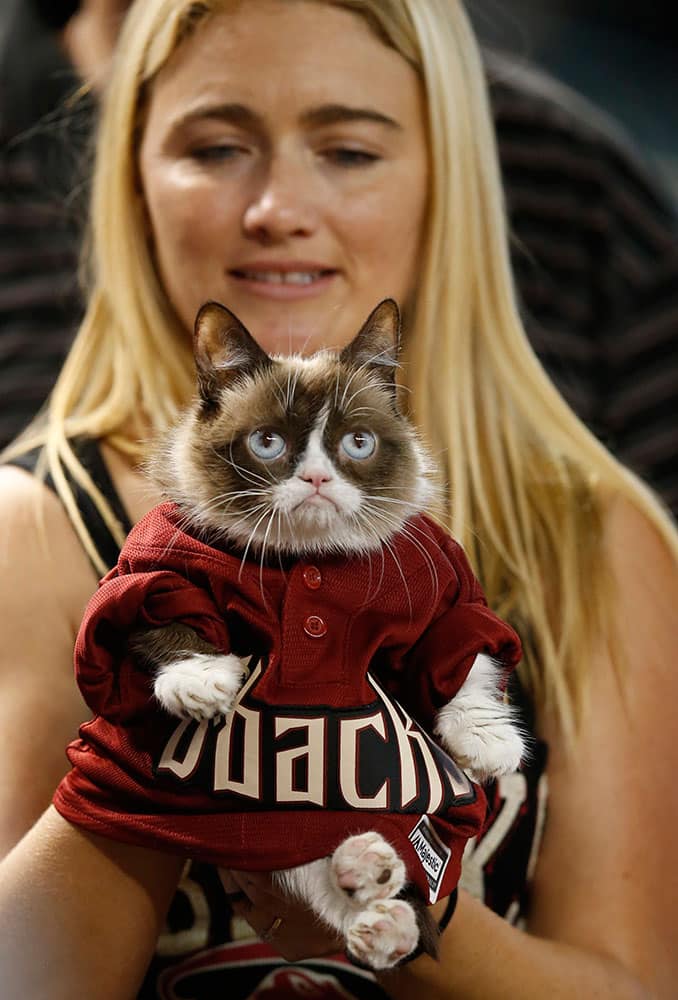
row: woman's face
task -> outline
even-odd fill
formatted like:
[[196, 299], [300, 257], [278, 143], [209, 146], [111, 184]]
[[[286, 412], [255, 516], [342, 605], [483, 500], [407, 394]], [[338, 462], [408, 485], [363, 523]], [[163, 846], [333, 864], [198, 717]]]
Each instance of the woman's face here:
[[359, 17], [344, 10], [305, 0], [249, 0], [201, 27], [177, 52], [154, 82], [140, 153], [140, 173], [159, 273], [172, 304], [188, 330], [201, 303], [212, 298], [234, 310], [268, 352], [312, 351], [347, 344], [382, 297], [392, 296], [403, 304], [414, 289], [426, 205], [428, 165], [422, 98], [416, 74], [397, 53], [380, 42]]

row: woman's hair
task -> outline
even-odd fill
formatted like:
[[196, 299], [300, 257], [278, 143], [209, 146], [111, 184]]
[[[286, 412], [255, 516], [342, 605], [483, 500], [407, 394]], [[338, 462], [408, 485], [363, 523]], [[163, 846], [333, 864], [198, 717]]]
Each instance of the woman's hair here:
[[[669, 521], [647, 490], [609, 455], [568, 408], [544, 373], [527, 340], [517, 312], [495, 142], [480, 55], [460, 0], [315, 0], [354, 12], [416, 69], [427, 95], [430, 163], [429, 207], [418, 285], [405, 331], [404, 380], [412, 390], [410, 410], [437, 457], [449, 487], [447, 526], [464, 545], [482, 581], [490, 604], [519, 630], [526, 651], [520, 673], [540, 708], [555, 711], [568, 738], [574, 735], [586, 688], [587, 653], [609, 628], [610, 584], [601, 555], [602, 499], [626, 493], [675, 547]], [[139, 414], [158, 432], [169, 425], [193, 392], [193, 366], [189, 339], [170, 306], [154, 266], [137, 171], [137, 156], [148, 94], [154, 78], [185, 37], [215, 13], [231, 9], [244, 0], [137, 0], [127, 17], [102, 114], [94, 179], [88, 264], [89, 309], [51, 398], [46, 423], [26, 438], [24, 446], [45, 441], [48, 466], [76, 525], [80, 519], [63, 476], [62, 463], [88, 488], [114, 532], [122, 533], [107, 505], [73, 455], [67, 440], [78, 434], [105, 437], [128, 452], [141, 454]], [[82, 539], [92, 556], [95, 552], [82, 524]]]

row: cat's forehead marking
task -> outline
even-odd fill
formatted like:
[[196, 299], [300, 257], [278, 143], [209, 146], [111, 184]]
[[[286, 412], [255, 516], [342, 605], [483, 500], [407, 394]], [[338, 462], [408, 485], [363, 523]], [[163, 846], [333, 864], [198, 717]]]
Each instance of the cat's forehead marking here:
[[308, 437], [305, 449], [297, 467], [297, 475], [302, 468], [308, 470], [314, 468], [331, 469], [336, 476], [336, 470], [333, 463], [327, 453], [323, 438], [328, 415], [327, 407], [324, 407], [319, 414]]
[[370, 399], [372, 404], [377, 410], [383, 407], [382, 386], [365, 367], [354, 367], [343, 362], [335, 352], [327, 350], [308, 357], [298, 355], [275, 357], [278, 384], [284, 391], [287, 405], [291, 407], [300, 390], [324, 397], [327, 401], [326, 408], [329, 419], [330, 410], [340, 413], [345, 413], [357, 406], [364, 410], [365, 393]]

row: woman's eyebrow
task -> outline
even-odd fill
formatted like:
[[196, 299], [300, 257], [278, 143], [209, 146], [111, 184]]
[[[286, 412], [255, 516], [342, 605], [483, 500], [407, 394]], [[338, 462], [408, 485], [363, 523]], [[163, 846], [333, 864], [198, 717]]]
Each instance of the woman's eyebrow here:
[[262, 127], [263, 119], [255, 112], [243, 104], [237, 103], [221, 103], [217, 104], [204, 104], [189, 110], [182, 114], [176, 123], [179, 128], [200, 121], [216, 120], [242, 127]]
[[[364, 121], [377, 123], [398, 131], [403, 127], [394, 119], [371, 108], [350, 106], [339, 104], [326, 104], [304, 111], [300, 116], [300, 122], [305, 127], [316, 128], [337, 124]], [[200, 120], [219, 120], [239, 127], [259, 129], [263, 127], [264, 121], [261, 115], [245, 105], [237, 102], [198, 106], [182, 115], [176, 124], [179, 128]]]
[[345, 122], [366, 121], [384, 125], [393, 129], [401, 129], [401, 125], [394, 119], [382, 113], [370, 108], [348, 106], [337, 104], [327, 104], [306, 111], [300, 116], [301, 124], [312, 127], [321, 127]]

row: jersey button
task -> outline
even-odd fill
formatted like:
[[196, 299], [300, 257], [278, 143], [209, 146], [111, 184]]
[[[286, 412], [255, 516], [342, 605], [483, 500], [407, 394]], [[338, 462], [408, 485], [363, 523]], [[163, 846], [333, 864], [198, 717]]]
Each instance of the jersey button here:
[[303, 628], [307, 635], [314, 638], [319, 638], [324, 636], [327, 632], [327, 626], [325, 621], [320, 617], [316, 615], [311, 615], [306, 618]]
[[302, 575], [305, 585], [311, 590], [316, 590], [320, 588], [322, 581], [322, 576], [320, 570], [315, 566], [307, 566], [303, 571]]

